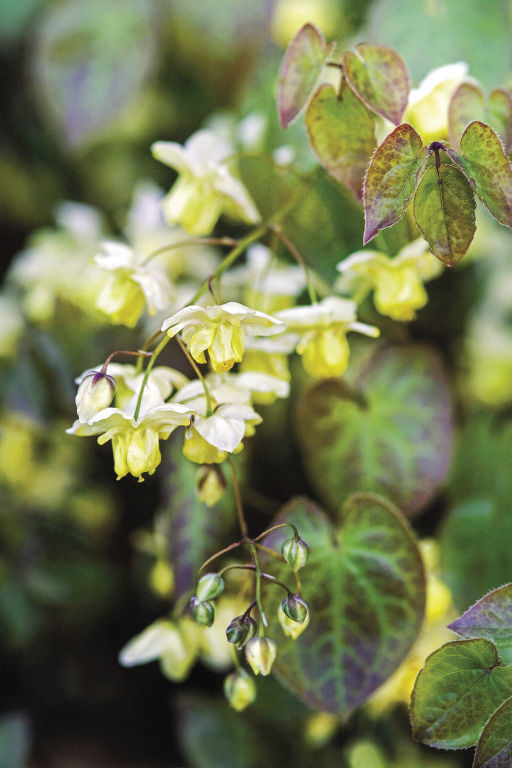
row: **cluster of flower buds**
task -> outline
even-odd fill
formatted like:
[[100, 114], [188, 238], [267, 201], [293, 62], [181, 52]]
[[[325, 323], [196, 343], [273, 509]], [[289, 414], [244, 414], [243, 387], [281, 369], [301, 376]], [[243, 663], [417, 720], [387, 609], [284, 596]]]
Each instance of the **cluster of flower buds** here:
[[196, 594], [191, 599], [189, 604], [192, 617], [198, 626], [205, 627], [211, 627], [215, 618], [215, 607], [212, 601], [221, 595], [224, 590], [225, 585], [222, 576], [216, 573], [207, 573], [199, 579], [197, 586]]

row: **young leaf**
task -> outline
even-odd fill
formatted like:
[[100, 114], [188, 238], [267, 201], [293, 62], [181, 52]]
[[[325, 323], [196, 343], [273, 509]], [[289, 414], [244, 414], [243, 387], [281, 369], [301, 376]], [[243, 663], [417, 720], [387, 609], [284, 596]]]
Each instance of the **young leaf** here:
[[344, 53], [342, 62], [344, 74], [352, 90], [367, 107], [379, 115], [398, 125], [407, 106], [410, 84], [409, 74], [405, 63], [401, 56], [393, 49], [388, 46], [364, 43], [356, 45], [356, 52], [348, 51]]
[[465, 639], [484, 638], [493, 642], [497, 649], [501, 659], [508, 664], [512, 664], [512, 584], [508, 584], [491, 592], [481, 599], [471, 607], [459, 618], [448, 627]]
[[477, 193], [492, 215], [501, 223], [512, 228], [512, 166], [504, 151], [503, 146], [499, 138], [489, 125], [475, 120], [467, 126], [461, 139], [460, 146], [461, 156], [452, 150], [447, 150], [451, 157], [474, 183]]
[[485, 726], [478, 743], [472, 768], [512, 768], [512, 698], [510, 698], [496, 710]]
[[361, 368], [354, 383], [354, 393], [349, 392], [341, 379], [321, 381], [305, 392], [298, 404], [298, 434], [302, 457], [310, 480], [319, 496], [333, 510], [339, 509], [339, 500], [352, 491], [359, 490], [384, 494], [411, 517], [428, 504], [444, 480], [450, 464], [453, 435], [452, 414], [449, 391], [439, 359], [431, 352], [422, 348], [390, 346], [378, 349]]
[[475, 120], [485, 120], [485, 103], [484, 94], [480, 87], [474, 83], [464, 82], [455, 90], [449, 106], [448, 117], [449, 131], [450, 141], [453, 147], [458, 147], [460, 138], [468, 124]]
[[462, 172], [453, 165], [441, 164], [439, 168], [433, 167], [427, 168], [417, 188], [414, 200], [414, 216], [423, 236], [430, 246], [430, 251], [447, 266], [452, 266], [463, 258], [473, 238], [476, 227], [475, 222], [475, 202], [472, 188]]
[[317, 83], [324, 65], [335, 46], [334, 42], [327, 45], [321, 32], [314, 24], [306, 23], [297, 33], [291, 42], [286, 52], [280, 69], [277, 100], [280, 124], [284, 129], [289, 126], [300, 114], [306, 106]]
[[362, 182], [365, 171], [376, 144], [374, 119], [344, 81], [338, 96], [333, 86], [326, 84], [319, 87], [310, 103], [306, 115], [306, 124], [312, 148], [330, 175], [353, 191], [359, 201], [362, 196]]
[[368, 168], [364, 183], [365, 228], [363, 244], [367, 244], [382, 229], [392, 226], [400, 219], [415, 188], [417, 175], [426, 153], [420, 136], [411, 126], [405, 123], [393, 130], [376, 150]]
[[456, 749], [472, 746], [478, 739], [483, 727], [496, 708], [512, 695], [512, 667], [500, 665], [496, 649], [492, 643], [484, 639], [474, 639], [448, 643], [437, 650], [428, 657], [416, 680], [411, 701], [411, 712], [414, 738], [432, 746], [448, 749]]
[[512, 147], [512, 94], [508, 91], [504, 89], [495, 89], [490, 93], [487, 110], [489, 123], [502, 140], [507, 154], [511, 153]]
[[[390, 676], [409, 651], [419, 631], [424, 609], [425, 590], [423, 566], [416, 542], [399, 511], [383, 498], [365, 494], [357, 494], [348, 499], [344, 509], [344, 523], [338, 538], [325, 514], [308, 499], [293, 499], [279, 515], [276, 522], [293, 522], [310, 548], [310, 557], [304, 569], [303, 595], [310, 605], [312, 620], [305, 632], [296, 640], [284, 639], [276, 623], [271, 623], [279, 637], [279, 652], [273, 669], [282, 683], [310, 707], [337, 714], [344, 719]], [[283, 528], [267, 536], [264, 543], [279, 553], [283, 541], [290, 534]], [[269, 616], [275, 616], [283, 594], [268, 585]], [[272, 559], [272, 572], [287, 584], [292, 583], [290, 567], [278, 564]]]

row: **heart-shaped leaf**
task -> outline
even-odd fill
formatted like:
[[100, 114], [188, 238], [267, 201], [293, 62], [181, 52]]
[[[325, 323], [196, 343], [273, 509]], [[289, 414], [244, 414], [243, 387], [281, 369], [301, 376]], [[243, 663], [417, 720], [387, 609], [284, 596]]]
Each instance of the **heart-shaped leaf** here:
[[452, 266], [463, 258], [473, 238], [476, 227], [475, 222], [475, 204], [473, 190], [462, 172], [451, 164], [442, 164], [438, 167], [428, 167], [425, 172], [417, 188], [414, 200], [414, 216], [423, 236], [429, 245], [431, 252], [447, 266]]
[[485, 726], [478, 743], [472, 768], [512, 768], [512, 698], [510, 698], [494, 713]]
[[[307, 705], [346, 718], [372, 694], [394, 671], [411, 648], [421, 625], [424, 608], [425, 587], [422, 560], [415, 540], [405, 521], [397, 509], [380, 497], [366, 494], [355, 494], [345, 503], [343, 528], [338, 536], [323, 512], [307, 499], [295, 499], [286, 506], [275, 522], [292, 522], [310, 547], [310, 557], [303, 573], [303, 594], [311, 609], [311, 624], [297, 640], [284, 639], [278, 627], [274, 630], [279, 652], [273, 669], [280, 680]], [[268, 585], [269, 618], [276, 615], [283, 594], [276, 587]], [[265, 538], [265, 544], [279, 552], [283, 541], [290, 533], [280, 528]], [[272, 559], [272, 573], [292, 586], [291, 573], [288, 565], [276, 565]]]
[[222, 499], [210, 509], [196, 495], [197, 473], [197, 465], [184, 459], [179, 440], [173, 440], [170, 452], [171, 461], [167, 463], [166, 481], [164, 489], [164, 503], [160, 511], [160, 531], [166, 538], [169, 557], [172, 564], [174, 575], [174, 595], [177, 599], [194, 587], [198, 569], [207, 558], [226, 543], [226, 535], [232, 528], [236, 520], [236, 514], [232, 487], [230, 483]]
[[486, 639], [474, 639], [448, 643], [437, 650], [426, 659], [425, 665], [417, 677], [411, 700], [413, 734], [416, 739], [432, 746], [448, 749], [464, 748], [475, 744], [486, 722], [496, 709], [512, 695], [512, 667], [500, 665], [495, 646]]
[[512, 167], [499, 138], [490, 126], [480, 121], [474, 121], [468, 125], [463, 134], [460, 143], [461, 156], [452, 150], [447, 150], [451, 157], [462, 169], [468, 178], [474, 183], [477, 194], [493, 216], [501, 223], [512, 228]]
[[344, 80], [338, 95], [332, 85], [324, 84], [315, 93], [309, 105], [306, 115], [306, 124], [312, 148], [329, 174], [353, 191], [359, 201], [362, 196], [362, 181], [371, 156], [376, 146], [374, 119], [367, 109], [359, 100]]
[[449, 133], [452, 146], [458, 148], [460, 139], [466, 127], [473, 121], [488, 123], [501, 139], [508, 154], [512, 146], [512, 95], [504, 89], [496, 89], [491, 92], [486, 107], [484, 94], [480, 87], [473, 83], [462, 83], [454, 92], [449, 108]]
[[377, 149], [374, 154], [367, 171], [364, 184], [365, 228], [363, 244], [367, 244], [382, 229], [392, 226], [401, 218], [416, 186], [417, 175], [426, 154], [421, 138], [411, 125], [404, 123], [391, 132]]
[[484, 638], [493, 642], [497, 649], [501, 659], [508, 664], [512, 664], [512, 584], [507, 584], [491, 592], [478, 601], [448, 627], [465, 639]]
[[356, 45], [355, 52], [348, 51], [343, 54], [343, 70], [349, 84], [355, 93], [367, 107], [379, 115], [398, 125], [407, 106], [410, 87], [409, 74], [405, 63], [401, 56], [393, 49], [388, 46], [364, 43]]
[[433, 353], [423, 348], [405, 347], [379, 348], [361, 368], [354, 383], [355, 394], [349, 390], [342, 380], [328, 380], [320, 382], [304, 393], [298, 404], [298, 433], [303, 460], [310, 479], [320, 498], [333, 510], [339, 509], [339, 501], [351, 492], [360, 490], [385, 494], [408, 515], [416, 514], [431, 500], [444, 480], [449, 467], [452, 448], [452, 416], [449, 391], [440, 362]]
[[277, 100], [279, 116], [281, 126], [285, 128], [297, 118], [306, 106], [320, 77], [322, 69], [335, 46], [334, 42], [328, 45], [319, 29], [312, 24], [306, 23], [297, 33], [291, 42], [286, 52], [280, 69]]

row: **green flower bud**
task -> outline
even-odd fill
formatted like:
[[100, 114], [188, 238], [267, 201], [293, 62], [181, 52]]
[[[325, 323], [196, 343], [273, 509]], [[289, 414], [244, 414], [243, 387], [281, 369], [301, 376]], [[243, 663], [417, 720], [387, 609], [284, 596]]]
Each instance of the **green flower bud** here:
[[231, 707], [237, 711], [241, 711], [254, 702], [256, 698], [256, 687], [254, 679], [244, 670], [241, 669], [237, 672], [233, 672], [226, 677], [224, 683], [224, 692], [227, 700]]
[[300, 538], [291, 537], [283, 542], [281, 550], [283, 557], [290, 567], [296, 572], [300, 570], [307, 562], [309, 555], [309, 546]]
[[302, 624], [306, 619], [309, 612], [309, 608], [307, 602], [297, 594], [291, 594], [284, 598], [281, 604], [281, 607], [286, 616], [293, 621]]
[[81, 422], [87, 422], [97, 413], [110, 405], [113, 399], [115, 391], [115, 378], [101, 372], [93, 371], [85, 376], [80, 382], [75, 400], [76, 404], [78, 417]]
[[289, 618], [284, 612], [280, 604], [278, 611], [278, 620], [283, 631], [286, 636], [295, 639], [301, 635], [310, 623], [310, 613], [308, 612], [302, 624]]
[[199, 579], [196, 592], [196, 596], [199, 601], [207, 601], [215, 599], [221, 595], [225, 586], [223, 578], [218, 573], [207, 573]]
[[215, 618], [215, 608], [213, 603], [209, 601], [201, 601], [196, 598], [198, 597], [192, 597], [190, 601], [190, 608], [191, 614], [196, 624], [201, 627], [211, 627]]
[[257, 636], [251, 639], [245, 647], [245, 653], [247, 661], [255, 675], [260, 674], [264, 676], [269, 675], [277, 654], [277, 647], [275, 642], [269, 638]]
[[257, 627], [255, 620], [248, 616], [238, 616], [232, 621], [226, 629], [226, 635], [228, 642], [232, 643], [240, 650], [255, 634]]
[[227, 486], [225, 478], [220, 467], [214, 464], [204, 464], [199, 467], [196, 476], [197, 485], [196, 488], [197, 497], [209, 507], [215, 505], [223, 496]]

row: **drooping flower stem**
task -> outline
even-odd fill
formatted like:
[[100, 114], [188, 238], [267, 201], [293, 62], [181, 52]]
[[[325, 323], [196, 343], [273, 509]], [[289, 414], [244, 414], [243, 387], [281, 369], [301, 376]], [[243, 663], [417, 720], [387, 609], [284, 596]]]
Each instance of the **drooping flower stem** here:
[[212, 414], [212, 405], [209, 390], [204, 377], [196, 363], [190, 354], [186, 346], [177, 334], [175, 337], [174, 337], [182, 350], [197, 376], [201, 382], [204, 390], [206, 401], [206, 418]]
[[317, 303], [317, 295], [311, 280], [310, 272], [307, 266], [298, 250], [288, 237], [285, 235], [280, 226], [276, 225], [272, 225], [270, 228], [281, 241], [304, 271], [305, 275], [307, 288], [311, 303]]
[[246, 543], [244, 539], [237, 542], [231, 544], [220, 550], [213, 555], [208, 558], [199, 568], [197, 574], [197, 578], [205, 568], [211, 563], [219, 557], [236, 548]]
[[296, 539], [300, 539], [296, 526], [290, 523], [281, 523], [275, 525], [259, 534], [258, 536], [253, 539], [254, 543], [258, 541], [272, 532], [280, 528], [287, 527], [292, 527]]
[[145, 370], [143, 380], [139, 392], [136, 406], [134, 414], [134, 420], [136, 421], [139, 416], [143, 393], [150, 373], [159, 355], [170, 340], [170, 338], [166, 334], [152, 354], [147, 367]]
[[161, 247], [152, 252], [144, 259], [143, 263], [147, 264], [151, 259], [175, 249], [197, 245], [212, 245], [232, 247], [237, 247], [238, 241], [230, 237], [222, 237], [218, 238], [212, 237], [206, 237], [204, 238], [190, 238], [181, 240]]
[[254, 543], [250, 540], [250, 545], [254, 564], [256, 573], [255, 597], [259, 613], [260, 620], [258, 626], [258, 632], [260, 636], [264, 636], [264, 627], [269, 626], [263, 609], [261, 598], [261, 588], [262, 572], [257, 549]]
[[249, 540], [248, 537], [248, 531], [243, 510], [243, 506], [241, 497], [240, 488], [234, 464], [232, 458], [228, 457], [228, 462], [232, 475], [233, 485], [235, 497], [235, 502], [242, 538], [245, 541]]
[[141, 362], [143, 357], [151, 357], [151, 353], [144, 350], [139, 350], [135, 351], [129, 350], [116, 350], [109, 355], [106, 359], [102, 366], [101, 371], [102, 374], [106, 374], [108, 366], [113, 358], [119, 355], [123, 355], [134, 356], [138, 357]]

